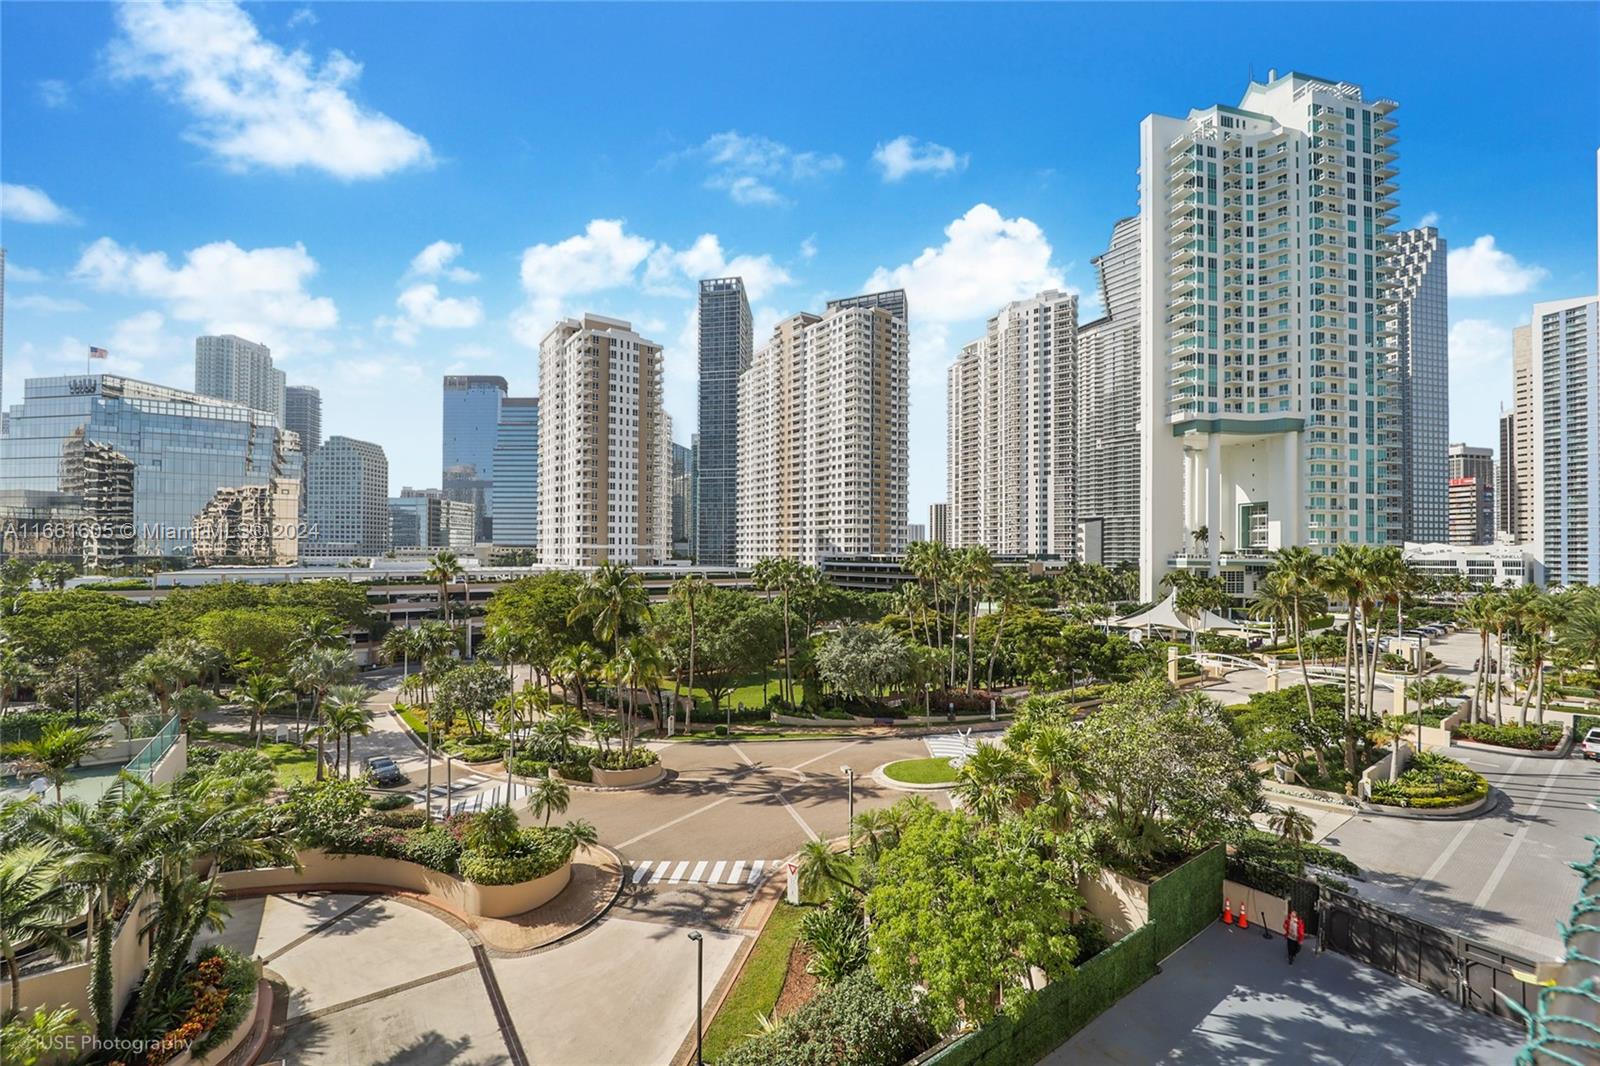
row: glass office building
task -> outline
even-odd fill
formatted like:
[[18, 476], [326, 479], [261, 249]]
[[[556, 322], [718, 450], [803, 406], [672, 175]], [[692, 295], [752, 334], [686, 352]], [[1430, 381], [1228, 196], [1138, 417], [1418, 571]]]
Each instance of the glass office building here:
[[275, 415], [231, 402], [109, 374], [32, 378], [25, 383], [23, 401], [10, 409], [9, 433], [0, 440], [0, 490], [73, 493], [92, 506], [89, 520], [133, 524], [129, 547], [132, 555], [192, 555], [196, 518], [222, 489], [271, 485], [278, 480], [299, 481], [303, 468], [298, 436], [283, 431]]
[[739, 376], [750, 367], [753, 353], [753, 321], [745, 287], [741, 277], [701, 280], [698, 307], [698, 421], [699, 441], [696, 457], [697, 496], [694, 528], [695, 558], [704, 565], [734, 565], [738, 506]]
[[493, 540], [495, 544], [519, 547], [536, 547], [538, 542], [539, 480], [539, 398], [507, 397], [502, 402], [493, 459], [494, 481], [490, 495], [490, 505], [493, 515]]
[[474, 504], [478, 518], [478, 539], [485, 542], [493, 539], [491, 495], [493, 483], [494, 453], [503, 402], [509, 389], [506, 380], [498, 375], [447, 375], [443, 383], [442, 485], [447, 498]]

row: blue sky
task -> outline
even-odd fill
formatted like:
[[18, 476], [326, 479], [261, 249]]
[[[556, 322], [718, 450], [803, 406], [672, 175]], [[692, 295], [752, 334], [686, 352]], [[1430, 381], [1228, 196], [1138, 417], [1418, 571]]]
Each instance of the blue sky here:
[[684, 442], [694, 422], [693, 280], [742, 271], [753, 288], [759, 341], [775, 319], [881, 282], [909, 288], [913, 339], [911, 520], [944, 495], [944, 366], [1001, 303], [1054, 284], [1094, 293], [1091, 265], [1117, 218], [1136, 211], [1137, 125], [1144, 114], [1238, 101], [1250, 76], [1295, 69], [1350, 82], [1399, 102], [1402, 225], [1434, 219], [1452, 246], [1452, 439], [1492, 445], [1498, 404], [1509, 399], [1509, 331], [1536, 302], [1595, 289], [1595, 148], [1600, 142], [1600, 4], [1245, 5], [758, 5], [272, 4], [183, 6], [0, 3], [0, 172], [8, 263], [5, 403], [19, 401], [22, 377], [80, 369], [86, 344], [110, 348], [108, 369], [191, 387], [193, 336], [226, 329], [267, 341], [291, 380], [323, 388], [324, 431], [375, 440], [388, 450], [393, 487], [439, 483], [440, 375], [451, 372], [503, 373], [518, 394], [536, 391], [536, 340], [558, 315], [590, 310], [623, 317], [666, 346], [668, 409]]

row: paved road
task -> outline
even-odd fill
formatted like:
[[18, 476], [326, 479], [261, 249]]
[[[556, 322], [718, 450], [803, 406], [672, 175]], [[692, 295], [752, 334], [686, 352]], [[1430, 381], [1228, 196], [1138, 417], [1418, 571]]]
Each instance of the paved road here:
[[1520, 1031], [1494, 1019], [1461, 1011], [1445, 999], [1333, 953], [1313, 954], [1310, 941], [1292, 968], [1286, 964], [1282, 938], [1264, 939], [1214, 925], [1163, 963], [1161, 971], [1041, 1061], [1043, 1066], [1148, 1066], [1165, 1063], [1280, 1066], [1283, 1062], [1348, 1066], [1400, 1062], [1416, 1066], [1505, 1066], [1520, 1045]]

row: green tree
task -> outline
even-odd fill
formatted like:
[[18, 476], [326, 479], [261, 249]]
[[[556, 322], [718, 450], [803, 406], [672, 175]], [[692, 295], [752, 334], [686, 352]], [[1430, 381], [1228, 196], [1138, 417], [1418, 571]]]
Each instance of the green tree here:
[[570, 790], [565, 783], [555, 778], [546, 776], [537, 778], [529, 785], [526, 800], [529, 811], [537, 818], [542, 818], [544, 826], [548, 828], [551, 816], [565, 814], [570, 802]]
[[42, 776], [53, 785], [57, 804], [61, 803], [61, 788], [69, 777], [71, 769], [95, 749], [101, 737], [95, 728], [60, 725], [53, 725], [46, 728], [36, 739], [17, 742], [14, 746], [15, 756], [23, 767]]
[[20, 981], [19, 956], [37, 950], [48, 951], [60, 960], [69, 959], [77, 944], [71, 933], [83, 913], [83, 897], [74, 885], [62, 880], [53, 847], [43, 843], [28, 843], [0, 852], [0, 956], [4, 960], [11, 991], [10, 1003], [20, 1004]]
[[465, 719], [473, 736], [480, 735], [489, 719], [497, 702], [511, 694], [511, 683], [499, 669], [487, 663], [472, 663], [448, 671], [438, 683], [434, 702], [436, 710], [442, 715], [460, 715]]
[[324, 774], [326, 733], [322, 728], [323, 702], [329, 690], [353, 676], [355, 672], [355, 661], [348, 651], [322, 648], [315, 648], [299, 658], [290, 668], [289, 677], [302, 691], [310, 692], [312, 699], [311, 717], [316, 730], [317, 750], [316, 780], [321, 781]]
[[0, 1028], [0, 1060], [12, 1066], [35, 1066], [58, 1055], [69, 1039], [83, 1032], [86, 1027], [78, 1020], [76, 1010], [63, 1007], [55, 1009], [38, 1008], [30, 1015], [18, 1015], [9, 1019]]
[[1080, 867], [1075, 849], [1064, 839], [1054, 837], [1033, 820], [1019, 816], [989, 826], [963, 813], [924, 810], [910, 817], [898, 842], [882, 855], [865, 908], [871, 924], [871, 969], [884, 988], [905, 1002], [921, 1000], [935, 1025], [946, 1031], [957, 1023], [984, 1025], [1000, 1011], [1016, 1015], [1036, 988], [1035, 968], [1051, 981], [1066, 977], [1080, 949], [1068, 919], [1085, 904], [1076, 887]]
[[907, 685], [912, 673], [911, 649], [902, 638], [891, 630], [875, 626], [846, 626], [826, 639], [817, 655], [817, 674], [824, 684], [848, 697], [860, 699]]
[[372, 728], [368, 704], [372, 693], [361, 684], [342, 684], [331, 689], [327, 695], [324, 719], [326, 728], [335, 741], [335, 770], [338, 766], [340, 745], [344, 747], [344, 774], [347, 779], [352, 776], [352, 737], [369, 734]]
[[259, 747], [262, 717], [284, 705], [290, 699], [290, 694], [280, 678], [265, 673], [255, 673], [246, 678], [235, 690], [234, 699], [251, 718], [251, 736]]
[[426, 579], [437, 586], [441, 618], [448, 625], [451, 621], [451, 611], [449, 591], [449, 585], [463, 575], [463, 567], [455, 552], [446, 550], [439, 552], [430, 559], [425, 575]]
[[669, 594], [669, 602], [682, 603], [686, 619], [688, 642], [687, 669], [687, 686], [691, 693], [689, 707], [685, 722], [686, 726], [692, 725], [694, 701], [692, 694], [695, 687], [696, 661], [698, 646], [698, 634], [695, 611], [697, 603], [711, 586], [705, 578], [691, 574], [675, 581]]

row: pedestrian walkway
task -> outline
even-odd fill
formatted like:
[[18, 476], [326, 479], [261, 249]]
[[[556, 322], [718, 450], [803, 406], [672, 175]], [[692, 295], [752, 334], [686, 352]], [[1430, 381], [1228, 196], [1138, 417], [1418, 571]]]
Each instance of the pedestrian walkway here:
[[649, 860], [625, 865], [625, 879], [633, 885], [700, 884], [718, 887], [743, 887], [756, 885], [765, 874], [781, 868], [782, 860]]
[[958, 767], [977, 750], [978, 742], [972, 737], [972, 730], [962, 732], [925, 737], [925, 742], [931, 756], [936, 757], [949, 757], [952, 767]]

